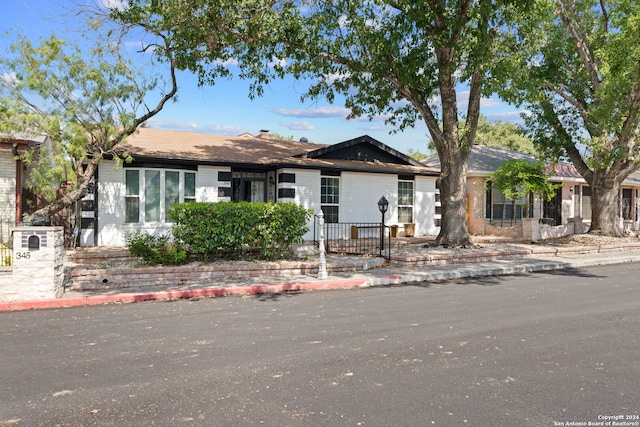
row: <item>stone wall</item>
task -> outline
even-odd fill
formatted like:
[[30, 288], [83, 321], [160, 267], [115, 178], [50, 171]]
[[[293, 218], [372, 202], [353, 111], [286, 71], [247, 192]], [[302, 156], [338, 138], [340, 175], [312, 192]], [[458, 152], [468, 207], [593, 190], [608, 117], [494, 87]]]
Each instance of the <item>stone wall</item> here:
[[18, 227], [13, 230], [13, 265], [11, 281], [4, 281], [0, 286], [0, 301], [15, 301], [56, 298], [61, 296], [63, 292], [64, 266], [64, 236], [62, 227]]

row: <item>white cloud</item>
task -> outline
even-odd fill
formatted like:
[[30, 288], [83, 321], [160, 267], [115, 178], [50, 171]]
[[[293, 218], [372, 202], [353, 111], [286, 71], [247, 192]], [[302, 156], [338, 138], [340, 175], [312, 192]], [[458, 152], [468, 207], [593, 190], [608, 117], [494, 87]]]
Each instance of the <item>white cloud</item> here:
[[[462, 110], [467, 108], [469, 100], [470, 91], [458, 91], [457, 96], [458, 108]], [[499, 101], [491, 98], [481, 98], [480, 104], [482, 108], [489, 108], [501, 106], [503, 104]]]
[[224, 66], [227, 67], [236, 66], [238, 65], [238, 61], [235, 59], [231, 58], [224, 61], [217, 60], [213, 61], [218, 65]]
[[276, 66], [285, 67], [287, 63], [286, 59], [279, 59], [275, 58], [270, 62], [269, 61], [268, 66], [272, 68]]
[[315, 130], [315, 127], [311, 124], [306, 121], [296, 121], [294, 122], [280, 122], [280, 125], [288, 129], [289, 130], [299, 131], [300, 130], [308, 130], [310, 131]]
[[5, 86], [10, 87], [15, 85], [18, 81], [17, 75], [14, 71], [9, 73], [5, 73], [1, 75], [0, 76], [0, 83]]
[[248, 131], [247, 129], [235, 126], [219, 125], [211, 124], [213, 125], [203, 125], [193, 122], [184, 122], [164, 120], [157, 120], [151, 119], [149, 122], [149, 126], [153, 128], [172, 130], [179, 130], [192, 132], [207, 133], [226, 135], [239, 135]]
[[342, 80], [342, 79], [350, 77], [351, 73], [346, 72], [344, 73], [337, 73], [329, 74], [322, 76], [322, 80], [330, 84], [334, 83], [334, 82]]
[[379, 122], [374, 122], [376, 123], [371, 123], [367, 126], [361, 125], [357, 128], [363, 131], [370, 132], [388, 131], [392, 129], [392, 127], [385, 125], [384, 124]]
[[519, 124], [523, 124], [524, 122], [522, 118], [522, 114], [526, 116], [530, 115], [530, 111], [526, 110], [520, 110], [518, 111], [508, 111], [485, 114], [486, 117], [491, 120], [498, 120], [507, 122], [511, 122]]
[[480, 104], [481, 108], [487, 108], [498, 107], [502, 105], [502, 103], [501, 102], [491, 98], [481, 98]]
[[128, 6], [128, 4], [126, 0], [96, 0], [99, 5], [105, 8], [110, 9], [125, 10]]
[[279, 108], [274, 110], [275, 113], [282, 116], [302, 118], [346, 118], [349, 113], [348, 109], [343, 107], [325, 106], [326, 107], [312, 108]]

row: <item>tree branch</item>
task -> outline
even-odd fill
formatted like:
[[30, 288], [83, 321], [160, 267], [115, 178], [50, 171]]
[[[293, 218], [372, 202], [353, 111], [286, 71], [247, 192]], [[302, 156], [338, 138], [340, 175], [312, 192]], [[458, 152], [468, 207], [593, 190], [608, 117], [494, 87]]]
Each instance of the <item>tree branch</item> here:
[[608, 13], [606, 9], [605, 1], [604, 0], [600, 0], [599, 2], [602, 14], [603, 20], [603, 22], [604, 40], [608, 34], [609, 30], [608, 25], [609, 21], [609, 17]]
[[593, 172], [586, 163], [573, 142], [571, 135], [567, 131], [549, 101], [542, 101], [541, 106], [546, 116], [551, 118], [550, 123], [554, 130], [564, 149], [581, 176], [591, 185], [593, 181]]
[[571, 11], [568, 10], [563, 2], [565, 0], [557, 0], [558, 11], [561, 19], [574, 40], [576, 47], [589, 76], [591, 82], [593, 93], [597, 90], [600, 84], [598, 65], [596, 60], [593, 54], [590, 50], [586, 39], [581, 28], [572, 15], [576, 14], [574, 0], [569, 0], [573, 2], [573, 6]]
[[162, 34], [156, 34], [165, 41], [166, 50], [170, 65], [171, 90], [163, 96], [154, 109], [151, 110], [141, 116], [134, 119], [133, 123], [118, 134], [113, 140], [112, 149], [137, 130], [137, 128], [149, 119], [159, 113], [167, 102], [174, 97], [178, 90], [175, 66], [175, 61], [172, 50], [169, 47], [168, 39]]
[[628, 109], [628, 114], [623, 123], [620, 135], [619, 137], [621, 141], [628, 141], [626, 142], [628, 153], [632, 153], [635, 142], [634, 134], [637, 135], [638, 127], [638, 119], [640, 111], [640, 69], [636, 79], [635, 86], [630, 95], [630, 101]]
[[557, 86], [550, 82], [546, 82], [544, 86], [545, 87], [552, 92], [557, 95], [577, 109], [584, 122], [587, 123], [588, 113], [585, 107], [573, 97], [569, 95], [569, 90], [563, 90], [567, 88], [563, 85]]

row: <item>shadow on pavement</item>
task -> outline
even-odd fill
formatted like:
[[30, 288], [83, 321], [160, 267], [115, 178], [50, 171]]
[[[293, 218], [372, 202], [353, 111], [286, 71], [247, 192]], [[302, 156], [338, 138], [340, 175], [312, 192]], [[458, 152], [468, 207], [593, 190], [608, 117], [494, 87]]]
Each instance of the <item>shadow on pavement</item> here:
[[302, 294], [303, 291], [297, 290], [292, 290], [290, 291], [274, 293], [261, 293], [255, 294], [255, 299], [265, 302], [268, 301], [278, 301], [282, 297], [289, 298], [297, 295]]
[[575, 268], [565, 268], [567, 269], [555, 270], [541, 271], [534, 273], [530, 274], [541, 274], [557, 276], [577, 277], [590, 278], [606, 278], [607, 276], [596, 274], [593, 272]]

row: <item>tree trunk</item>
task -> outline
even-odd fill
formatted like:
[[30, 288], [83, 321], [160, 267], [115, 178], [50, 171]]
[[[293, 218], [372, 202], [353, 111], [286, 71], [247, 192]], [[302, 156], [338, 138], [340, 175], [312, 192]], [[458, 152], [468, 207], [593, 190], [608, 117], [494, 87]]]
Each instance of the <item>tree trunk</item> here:
[[604, 174], [595, 171], [593, 180], [591, 184], [591, 203], [592, 211], [591, 226], [588, 233], [600, 234], [610, 236], [621, 237], [625, 234], [621, 223], [618, 205], [619, 201], [620, 183], [618, 180], [612, 179]]
[[440, 196], [442, 211], [442, 216], [440, 232], [436, 239], [436, 243], [454, 247], [471, 246], [471, 242], [466, 223], [466, 195], [465, 191], [468, 153], [463, 153], [459, 147], [454, 153], [450, 153], [450, 155], [441, 157], [441, 173], [438, 179], [438, 187], [440, 191]]
[[82, 170], [82, 173], [77, 175], [77, 187], [71, 191], [58, 198], [46, 206], [32, 213], [30, 217], [35, 218], [42, 217], [49, 218], [57, 212], [70, 206], [87, 195], [90, 182], [97, 170], [97, 167], [101, 157], [95, 156], [84, 166], [79, 166], [83, 169], [76, 168], [76, 170]]

